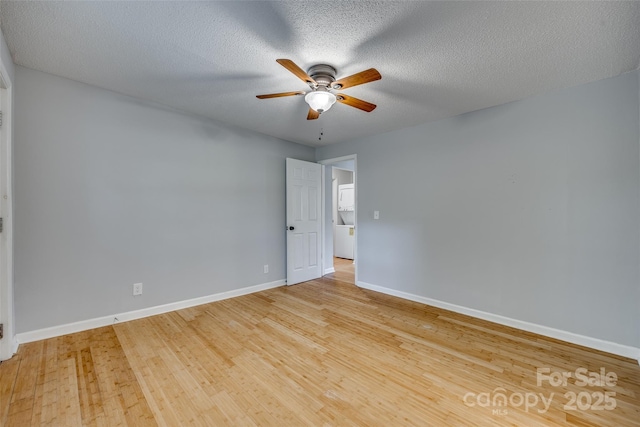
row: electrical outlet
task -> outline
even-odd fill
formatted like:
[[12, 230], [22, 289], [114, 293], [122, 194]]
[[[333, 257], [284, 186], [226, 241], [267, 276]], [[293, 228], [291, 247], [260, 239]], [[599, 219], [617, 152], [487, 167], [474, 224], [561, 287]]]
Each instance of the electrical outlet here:
[[142, 295], [143, 289], [143, 284], [141, 283], [137, 283], [133, 284], [133, 295], [135, 296]]
[[268, 264], [263, 266], [263, 272], [266, 273], [264, 274], [269, 273], [269, 266]]

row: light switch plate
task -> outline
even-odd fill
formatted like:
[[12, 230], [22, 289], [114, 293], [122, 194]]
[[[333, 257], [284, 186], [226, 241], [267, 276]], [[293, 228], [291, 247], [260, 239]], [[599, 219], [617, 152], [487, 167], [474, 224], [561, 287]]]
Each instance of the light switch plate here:
[[376, 220], [380, 219], [379, 218], [379, 211], [374, 211], [373, 218]]

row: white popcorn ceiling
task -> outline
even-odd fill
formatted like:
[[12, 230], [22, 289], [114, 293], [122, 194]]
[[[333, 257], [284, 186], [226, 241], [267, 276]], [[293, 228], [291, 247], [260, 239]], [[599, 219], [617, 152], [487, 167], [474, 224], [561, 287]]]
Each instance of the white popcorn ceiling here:
[[[182, 1], [123, 1], [40, 2], [3, 0], [0, 7], [2, 29], [16, 64], [162, 104], [283, 139], [314, 146], [329, 144], [449, 117], [554, 90], [614, 76], [639, 68], [640, 55], [640, 2], [430, 2], [350, 1], [224, 1], [204, 2]], [[306, 121], [308, 108], [301, 96], [259, 100], [254, 95], [308, 89], [302, 81], [275, 62], [279, 58], [289, 58], [304, 69], [321, 62], [334, 66], [341, 78], [374, 66], [382, 75], [382, 80], [347, 89], [343, 93], [377, 104], [378, 108], [369, 114], [338, 103], [316, 121]], [[317, 141], [322, 128], [325, 135]]]

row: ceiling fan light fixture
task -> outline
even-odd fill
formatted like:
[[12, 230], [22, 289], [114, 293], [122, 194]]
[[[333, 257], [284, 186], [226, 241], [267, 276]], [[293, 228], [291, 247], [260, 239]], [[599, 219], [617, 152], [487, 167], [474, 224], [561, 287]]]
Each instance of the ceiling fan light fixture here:
[[319, 88], [310, 92], [305, 96], [305, 101], [311, 108], [319, 113], [325, 112], [330, 109], [332, 105], [336, 102], [336, 96], [325, 88]]

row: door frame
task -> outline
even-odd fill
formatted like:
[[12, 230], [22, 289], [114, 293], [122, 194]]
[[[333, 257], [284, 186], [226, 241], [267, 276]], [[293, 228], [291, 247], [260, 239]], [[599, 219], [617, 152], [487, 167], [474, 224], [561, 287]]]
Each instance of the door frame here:
[[0, 108], [2, 112], [2, 125], [0, 129], [0, 215], [3, 219], [3, 231], [0, 237], [0, 321], [4, 326], [4, 337], [0, 341], [0, 361], [8, 359], [17, 351], [17, 343], [14, 338], [14, 310], [13, 287], [13, 226], [12, 222], [13, 214], [12, 192], [13, 186], [12, 158], [13, 138], [12, 130], [13, 118], [13, 86], [8, 71], [0, 58], [0, 88], [2, 92]]
[[322, 160], [317, 162], [323, 166], [321, 170], [322, 174], [322, 218], [321, 222], [322, 236], [322, 272], [327, 271], [329, 261], [333, 266], [333, 260], [327, 260], [325, 256], [326, 254], [326, 247], [325, 238], [327, 224], [326, 223], [326, 205], [327, 191], [332, 191], [332, 188], [326, 189], [326, 170], [331, 168], [333, 164], [349, 160], [353, 160], [354, 164], [354, 201], [355, 211], [354, 226], [356, 233], [354, 244], [355, 281], [356, 286], [358, 286], [359, 269], [358, 254], [358, 238], [359, 234], [358, 223], [358, 191], [357, 155], [353, 154], [344, 156]]

